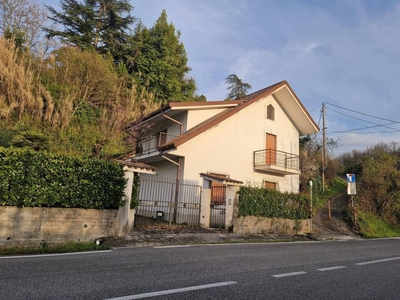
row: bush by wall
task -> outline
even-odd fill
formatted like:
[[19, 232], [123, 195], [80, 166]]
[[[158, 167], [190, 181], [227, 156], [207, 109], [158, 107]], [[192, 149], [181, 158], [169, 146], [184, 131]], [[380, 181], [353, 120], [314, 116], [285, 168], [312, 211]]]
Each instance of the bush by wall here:
[[82, 159], [58, 155], [50, 153], [8, 148], [0, 148], [0, 205], [24, 207], [57, 207], [95, 209], [117, 208], [123, 204], [124, 187], [126, 183], [122, 167], [118, 164], [94, 159]]
[[262, 188], [245, 186], [240, 188], [239, 193], [238, 216], [240, 217], [251, 216], [273, 218], [298, 219], [305, 219], [310, 218], [310, 200], [305, 194], [283, 193], [273, 190]]

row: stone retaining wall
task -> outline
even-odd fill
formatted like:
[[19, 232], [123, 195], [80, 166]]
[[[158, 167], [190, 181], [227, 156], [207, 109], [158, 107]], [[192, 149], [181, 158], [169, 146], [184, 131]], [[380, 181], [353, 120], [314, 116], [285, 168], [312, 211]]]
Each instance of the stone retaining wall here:
[[69, 241], [90, 241], [101, 237], [110, 236], [114, 236], [118, 234], [118, 228], [117, 219], [118, 209], [103, 210], [67, 208], [22, 208], [6, 206], [0, 206], [0, 247], [19, 246], [38, 246], [42, 240], [46, 240], [50, 243], [57, 243]]
[[247, 216], [245, 217], [234, 218], [233, 223], [233, 232], [237, 234], [290, 234], [288, 235], [297, 234], [302, 234], [310, 232], [310, 220], [295, 220], [275, 218], [256, 217], [252, 216]]

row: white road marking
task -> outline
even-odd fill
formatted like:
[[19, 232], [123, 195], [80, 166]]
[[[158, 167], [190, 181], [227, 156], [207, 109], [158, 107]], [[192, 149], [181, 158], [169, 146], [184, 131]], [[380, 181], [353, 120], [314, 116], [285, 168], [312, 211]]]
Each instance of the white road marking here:
[[389, 261], [398, 260], [400, 259], [400, 257], [396, 257], [392, 258], [384, 259], [372, 261], [357, 263], [355, 264], [357, 265], [365, 265], [377, 263], [385, 262]]
[[169, 248], [182, 248], [191, 247], [191, 245], [173, 245], [171, 246], [158, 246], [154, 247], [154, 249], [158, 249]]
[[63, 253], [47, 254], [28, 255], [24, 255], [6, 256], [0, 256], [0, 259], [9, 259], [28, 258], [48, 257], [59, 256], [69, 256], [73, 255], [90, 254], [95, 254], [112, 252], [112, 250], [102, 250], [98, 251], [94, 251], [78, 252]]
[[237, 284], [237, 282], [235, 281], [230, 281], [226, 282], [223, 282], [210, 284], [195, 286], [183, 288], [167, 290], [155, 292], [146, 293], [134, 295], [119, 297], [115, 298], [105, 299], [106, 300], [127, 300], [140, 299], [149, 297], [153, 297], [171, 294], [179, 293], [198, 290], [226, 286]]
[[300, 271], [300, 272], [282, 273], [284, 274], [271, 275], [276, 278], [280, 278], [284, 277], [293, 276], [306, 274], [308, 273], [304, 271]]
[[329, 271], [334, 270], [348, 268], [345, 266], [333, 266], [335, 267], [331, 267], [316, 269], [319, 271], [323, 271], [321, 272], [325, 271]]

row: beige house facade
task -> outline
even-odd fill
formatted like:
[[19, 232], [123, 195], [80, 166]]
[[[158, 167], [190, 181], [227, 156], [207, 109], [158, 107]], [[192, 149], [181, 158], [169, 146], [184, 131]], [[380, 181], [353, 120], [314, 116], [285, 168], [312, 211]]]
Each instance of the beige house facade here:
[[317, 125], [287, 82], [282, 81], [238, 100], [207, 102], [172, 102], [145, 117], [142, 121], [131, 125], [131, 130], [147, 126], [150, 130], [138, 140], [135, 154], [131, 157], [137, 161], [154, 166], [157, 170], [157, 177], [176, 178], [181, 181], [189, 180], [203, 186], [205, 180], [210, 180], [205, 174], [215, 175], [239, 183], [262, 186], [285, 192], [298, 192], [301, 166], [299, 155], [299, 137], [319, 132]]

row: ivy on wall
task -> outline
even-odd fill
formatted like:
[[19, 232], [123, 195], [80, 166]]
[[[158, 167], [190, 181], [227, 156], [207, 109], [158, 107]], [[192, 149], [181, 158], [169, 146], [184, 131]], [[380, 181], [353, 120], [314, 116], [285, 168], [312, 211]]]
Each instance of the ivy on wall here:
[[305, 219], [310, 218], [310, 200], [305, 194], [286, 193], [282, 193], [278, 191], [256, 187], [242, 186], [239, 191], [238, 216], [250, 216], [274, 218], [299, 219]]
[[36, 152], [24, 149], [0, 148], [0, 205], [24, 207], [55, 207], [97, 209], [112, 209], [117, 208], [123, 204], [124, 187], [126, 183], [122, 167], [116, 163], [104, 161], [97, 159], [85, 159], [59, 155], [45, 152]]

